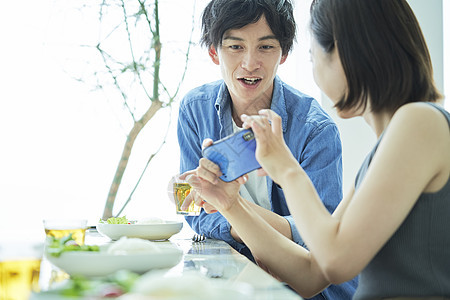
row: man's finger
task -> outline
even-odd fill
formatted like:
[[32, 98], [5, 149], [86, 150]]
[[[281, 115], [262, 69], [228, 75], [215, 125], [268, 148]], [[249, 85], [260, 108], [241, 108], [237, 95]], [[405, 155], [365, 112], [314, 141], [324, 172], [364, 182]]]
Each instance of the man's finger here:
[[203, 149], [213, 144], [213, 143], [212, 139], [208, 138], [204, 140], [203, 139], [202, 145], [202, 149]]

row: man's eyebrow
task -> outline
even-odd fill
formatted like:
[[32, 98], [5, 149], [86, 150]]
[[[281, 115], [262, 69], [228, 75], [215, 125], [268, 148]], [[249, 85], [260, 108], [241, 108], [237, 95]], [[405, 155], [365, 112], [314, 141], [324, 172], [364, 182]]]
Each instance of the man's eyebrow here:
[[268, 35], [266, 36], [262, 37], [258, 40], [260, 41], [267, 40], [275, 39], [273, 40], [278, 40], [276, 36], [274, 35]]
[[[232, 36], [224, 36], [223, 40], [225, 41], [226, 40], [243, 41], [245, 40], [243, 39], [238, 37]], [[271, 39], [277, 40], [276, 36], [274, 35], [266, 35], [268, 36], [264, 36], [258, 39], [260, 41], [269, 40], [273, 40]]]

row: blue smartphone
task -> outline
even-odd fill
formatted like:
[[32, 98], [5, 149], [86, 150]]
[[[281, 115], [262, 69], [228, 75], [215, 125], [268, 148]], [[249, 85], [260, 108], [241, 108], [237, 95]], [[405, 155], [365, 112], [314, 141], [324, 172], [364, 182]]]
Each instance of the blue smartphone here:
[[228, 182], [232, 181], [249, 172], [261, 167], [257, 161], [255, 156], [256, 142], [253, 131], [250, 129], [245, 129], [219, 140], [214, 142], [211, 146], [204, 148], [202, 152], [203, 156], [207, 158], [219, 166], [223, 175], [220, 177], [223, 181]]

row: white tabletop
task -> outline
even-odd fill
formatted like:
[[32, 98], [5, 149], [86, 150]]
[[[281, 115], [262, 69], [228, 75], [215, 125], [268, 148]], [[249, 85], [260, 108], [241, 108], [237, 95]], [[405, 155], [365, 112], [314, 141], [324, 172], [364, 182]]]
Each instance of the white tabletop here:
[[[294, 299], [303, 299], [284, 284], [275, 279], [248, 259], [236, 251], [223, 241], [211, 239], [207, 239], [201, 242], [192, 242], [191, 235], [187, 236], [186, 232], [172, 236], [169, 240], [161, 243], [171, 243], [176, 245], [183, 250], [184, 255], [179, 264], [167, 270], [168, 275], [181, 275], [187, 272], [193, 271], [197, 271], [210, 278], [217, 280], [225, 281], [230, 284], [238, 284], [243, 283], [252, 287], [252, 297], [249, 299], [283, 299], [287, 300]], [[102, 236], [95, 231], [89, 231], [86, 236], [86, 244], [102, 244], [111, 242], [109, 239]], [[41, 282], [43, 282], [43, 290], [52, 289], [52, 286], [46, 286], [45, 282], [48, 282], [50, 269], [54, 267], [49, 262], [44, 259], [41, 268]], [[31, 300], [42, 300], [45, 293], [32, 294]], [[66, 299], [61, 297], [56, 298], [51, 299]]]

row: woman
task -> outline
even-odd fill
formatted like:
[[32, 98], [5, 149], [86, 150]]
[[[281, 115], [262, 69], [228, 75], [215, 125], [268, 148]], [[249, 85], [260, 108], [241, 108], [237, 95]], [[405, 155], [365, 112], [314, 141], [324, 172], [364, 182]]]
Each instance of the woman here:
[[315, 0], [311, 7], [312, 58], [314, 78], [319, 87], [333, 102], [340, 117], [347, 118], [362, 116], [378, 137], [378, 142], [363, 164], [356, 178], [354, 189], [345, 196], [332, 216], [324, 207], [307, 175], [298, 164], [284, 143], [280, 117], [270, 110], [261, 110], [258, 116], [241, 116], [245, 128], [251, 127], [255, 133], [257, 144], [256, 156], [264, 171], [283, 188], [292, 215], [309, 251], [289, 241], [261, 219], [237, 192], [245, 177], [231, 183], [224, 183], [217, 178], [222, 174], [217, 166], [203, 158], [195, 175], [189, 177], [189, 181], [194, 187], [198, 196], [223, 214], [250, 249], [262, 267], [275, 276], [286, 282], [304, 297], [315, 295], [331, 283], [342, 283], [360, 273], [360, 284], [353, 299], [374, 299], [404, 297], [450, 297], [450, 180], [450, 115], [437, 103], [441, 97], [434, 84], [430, 56], [419, 25], [411, 9], [405, 0]]

